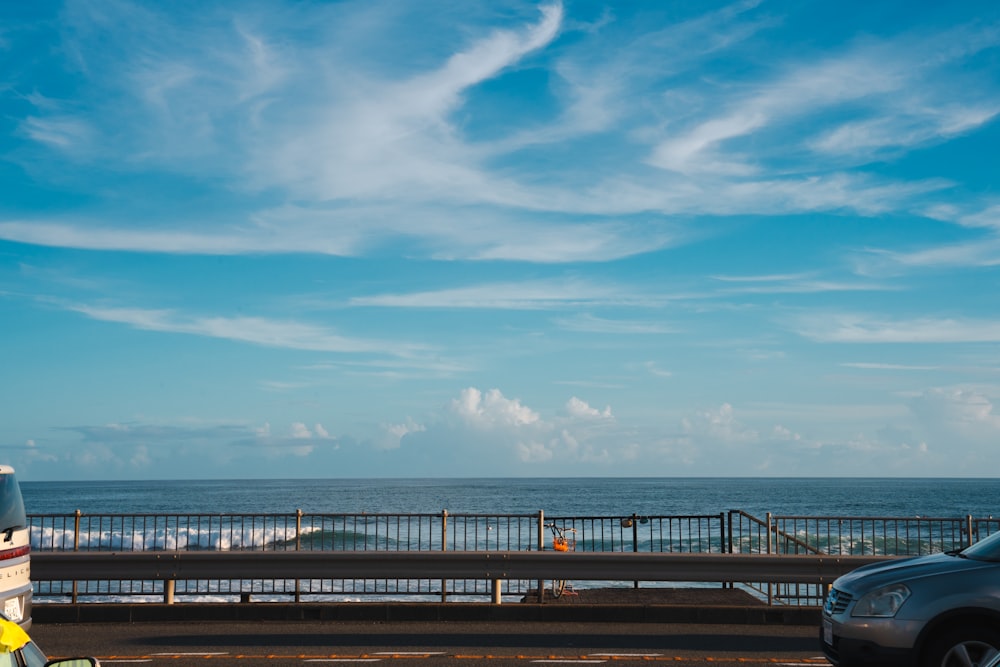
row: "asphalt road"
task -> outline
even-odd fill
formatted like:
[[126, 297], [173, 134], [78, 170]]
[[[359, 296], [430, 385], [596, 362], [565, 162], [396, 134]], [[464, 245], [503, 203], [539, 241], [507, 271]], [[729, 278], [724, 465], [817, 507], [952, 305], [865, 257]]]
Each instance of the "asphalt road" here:
[[289, 665], [304, 667], [316, 662], [381, 663], [390, 667], [426, 667], [487, 664], [493, 667], [538, 664], [603, 664], [678, 663], [719, 666], [757, 664], [824, 667], [828, 664], [818, 650], [817, 630], [811, 626], [585, 623], [476, 623], [287, 621], [279, 622], [217, 622], [37, 624], [32, 628], [32, 637], [50, 657], [97, 656], [104, 665], [132, 664], [168, 667], [274, 667]]

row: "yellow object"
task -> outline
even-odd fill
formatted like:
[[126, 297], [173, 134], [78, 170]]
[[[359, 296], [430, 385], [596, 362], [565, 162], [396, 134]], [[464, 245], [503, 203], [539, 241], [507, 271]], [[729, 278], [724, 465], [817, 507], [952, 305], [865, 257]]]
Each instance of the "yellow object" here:
[[21, 648], [31, 641], [27, 633], [19, 626], [15, 623], [5, 619], [0, 619], [0, 649], [4, 652], [12, 652]]

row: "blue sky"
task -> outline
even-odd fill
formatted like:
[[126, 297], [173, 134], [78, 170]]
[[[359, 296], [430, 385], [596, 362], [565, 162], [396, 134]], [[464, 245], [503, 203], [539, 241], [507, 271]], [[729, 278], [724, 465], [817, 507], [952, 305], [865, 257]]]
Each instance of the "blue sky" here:
[[142, 2], [85, 0], [0, 4], [0, 449], [22, 479], [651, 475], [990, 476], [1000, 465], [1000, 168], [1000, 6], [991, 2], [398, 2]]

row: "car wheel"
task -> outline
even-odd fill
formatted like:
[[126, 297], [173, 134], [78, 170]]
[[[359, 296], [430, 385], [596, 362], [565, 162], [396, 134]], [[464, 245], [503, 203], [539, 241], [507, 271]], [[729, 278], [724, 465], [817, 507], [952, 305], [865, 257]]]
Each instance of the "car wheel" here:
[[1000, 654], [1000, 632], [986, 627], [971, 626], [967, 627], [950, 629], [933, 638], [928, 644], [921, 662], [922, 667], [981, 667]]

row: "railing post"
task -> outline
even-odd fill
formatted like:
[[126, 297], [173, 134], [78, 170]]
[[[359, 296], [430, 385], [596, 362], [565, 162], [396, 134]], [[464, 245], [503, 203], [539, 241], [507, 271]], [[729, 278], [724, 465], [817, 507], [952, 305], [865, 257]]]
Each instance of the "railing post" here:
[[[767, 537], [766, 552], [769, 556], [772, 552], [772, 532], [773, 528], [772, 523], [772, 512], [766, 512]], [[767, 594], [768, 606], [773, 606], [773, 583], [768, 581], [767, 590]]]
[[[544, 541], [545, 537], [544, 528], [544, 510], [538, 510], [537, 537], [537, 548], [540, 552], [544, 550]], [[539, 579], [536, 584], [537, 586], [538, 598], [539, 604], [544, 603], [544, 596], [545, 592], [544, 587], [544, 580]]]
[[[732, 550], [730, 545], [728, 552], [727, 552], [726, 525], [726, 513], [721, 511], [719, 515], [720, 521], [720, 553], [730, 553]], [[721, 587], [725, 589], [733, 587], [733, 582], [723, 582]], [[731, 521], [731, 513], [730, 515], [730, 523]]]
[[[445, 508], [442, 512], [442, 538], [441, 551], [447, 551], [447, 543], [448, 531], [447, 527], [448, 519], [448, 512]], [[447, 579], [441, 579], [441, 601], [442, 603], [447, 601]]]
[[[303, 512], [302, 512], [301, 508], [296, 508], [296, 515], [295, 538], [295, 551], [301, 551], [301, 529]], [[295, 579], [295, 586], [294, 599], [296, 603], [301, 602], [301, 580]]]
[[[632, 530], [633, 552], [638, 552], [638, 518], [637, 514], [633, 512], [632, 517]], [[634, 579], [633, 584], [634, 589], [638, 589], [640, 586], [640, 582]]]
[[175, 584], [175, 580], [165, 580], [164, 583], [164, 604], [174, 604]]
[[967, 541], [967, 546], [971, 546], [974, 542], [973, 533], [973, 520], [972, 515], [966, 515], [966, 529], [968, 538]]
[[[74, 539], [73, 552], [79, 551], [80, 535], [81, 510], [77, 509], [76, 508], [74, 518]], [[72, 583], [72, 603], [76, 604], [78, 600], [78, 583], [75, 579]]]
[[502, 581], [498, 579], [494, 579], [492, 582], [492, 604], [499, 605], [502, 603]]

